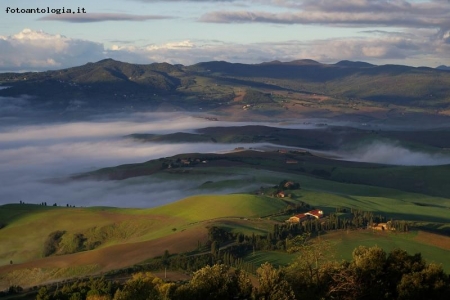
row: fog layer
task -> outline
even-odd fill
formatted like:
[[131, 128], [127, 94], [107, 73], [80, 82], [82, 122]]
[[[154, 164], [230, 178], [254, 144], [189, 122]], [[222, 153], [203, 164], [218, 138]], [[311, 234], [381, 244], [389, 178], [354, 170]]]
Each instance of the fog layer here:
[[[45, 202], [49, 205], [55, 203], [59, 205], [149, 207], [171, 202], [184, 197], [200, 193], [223, 193], [253, 191], [263, 183], [251, 181], [244, 173], [233, 187], [226, 190], [205, 188], [202, 184], [206, 181], [220, 180], [224, 178], [198, 177], [178, 177], [174, 179], [150, 176], [119, 181], [66, 181], [55, 183], [54, 179], [66, 178], [70, 175], [128, 163], [138, 163], [158, 158], [184, 153], [202, 152], [224, 152], [239, 147], [267, 148], [268, 144], [229, 144], [207, 143], [144, 143], [123, 137], [133, 133], [170, 133], [182, 131], [190, 132], [195, 129], [211, 126], [240, 126], [254, 123], [211, 122], [204, 119], [177, 114], [166, 114], [139, 113], [135, 114], [103, 116], [83, 122], [64, 122], [33, 125], [22, 125], [13, 122], [0, 126], [0, 204], [24, 202], [29, 203], [38, 203]], [[450, 158], [441, 154], [430, 154], [423, 152], [409, 150], [396, 144], [375, 142], [351, 151], [337, 153], [342, 159], [356, 161], [403, 165], [434, 165], [450, 163]], [[314, 128], [315, 125], [306, 125], [299, 121], [299, 124], [284, 124], [277, 127], [301, 127]], [[277, 124], [264, 124], [272, 127]]]
[[450, 164], [450, 156], [440, 153], [430, 153], [416, 150], [416, 151], [408, 149], [396, 143], [392, 143], [377, 141], [371, 143], [346, 152], [339, 152], [339, 155], [342, 159], [352, 161], [377, 163], [393, 165], [416, 166], [428, 166]]
[[138, 163], [154, 159], [183, 153], [204, 152], [222, 152], [239, 147], [254, 147], [259, 145], [233, 144], [191, 143], [170, 144], [166, 143], [142, 143], [123, 136], [140, 132], [151, 133], [169, 133], [181, 131], [190, 131], [194, 129], [218, 124], [203, 119], [170, 114], [135, 114], [133, 119], [129, 116], [124, 120], [109, 116], [105, 116], [93, 121], [22, 126], [18, 125], [3, 126], [0, 131], [0, 204], [24, 202], [29, 203], [42, 203], [64, 205], [89, 206], [98, 205], [105, 206], [150, 207], [170, 202], [196, 193], [224, 193], [246, 191], [253, 188], [251, 184], [247, 186], [237, 185], [235, 189], [221, 190], [196, 189], [204, 182], [215, 178], [177, 178], [176, 182], [151, 176], [120, 181], [71, 181], [55, 183], [52, 179], [66, 178], [72, 174], [90, 171], [105, 167], [129, 163]]

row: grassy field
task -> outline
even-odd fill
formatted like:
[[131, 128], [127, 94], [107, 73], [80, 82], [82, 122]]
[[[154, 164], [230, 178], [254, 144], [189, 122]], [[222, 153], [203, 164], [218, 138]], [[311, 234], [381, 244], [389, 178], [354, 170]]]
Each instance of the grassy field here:
[[264, 216], [277, 211], [285, 206], [285, 203], [279, 199], [251, 195], [237, 194], [229, 195], [205, 195], [190, 197], [181, 201], [171, 204], [153, 209], [153, 213], [183, 218], [188, 221], [195, 222], [223, 217], [253, 217]]
[[[265, 234], [271, 230], [275, 222], [287, 219], [288, 215], [275, 218], [261, 218], [281, 211], [291, 202], [303, 201], [328, 213], [334, 212], [337, 207], [354, 208], [381, 214], [389, 219], [407, 220], [434, 230], [448, 230], [450, 226], [450, 199], [412, 191], [407, 185], [415, 180], [426, 181], [425, 186], [418, 188], [424, 191], [434, 189], [446, 194], [448, 187], [440, 190], [440, 185], [447, 178], [448, 166], [410, 168], [338, 162], [332, 171], [334, 161], [307, 155], [298, 155], [299, 164], [293, 166], [285, 164], [286, 155], [270, 153], [246, 152], [225, 155], [230, 159], [219, 158], [195, 167], [161, 170], [155, 160], [142, 165], [133, 165], [131, 172], [138, 170], [145, 175], [147, 165], [152, 173], [146, 175], [150, 179], [171, 180], [176, 188], [176, 182], [190, 180], [191, 192], [199, 194], [170, 204], [149, 209], [132, 209], [104, 207], [81, 208], [47, 207], [36, 205], [13, 204], [0, 206], [0, 222], [7, 225], [0, 230], [0, 286], [12, 280], [21, 285], [31, 285], [50, 280], [106, 271], [129, 266], [162, 254], [166, 249], [175, 254], [196, 248], [198, 241], [206, 242], [208, 226], [219, 226], [236, 233], [253, 234]], [[367, 232], [341, 232], [323, 236], [333, 242], [339, 258], [349, 259], [354, 248], [359, 245], [373, 246], [378, 245], [388, 250], [398, 247], [412, 253], [421, 252], [426, 259], [444, 264], [445, 270], [450, 270], [450, 264], [445, 260], [449, 247], [430, 240], [443, 240], [423, 233], [417, 234], [378, 235]], [[43, 244], [48, 235], [56, 230], [64, 230], [69, 235], [81, 234], [89, 241], [98, 243], [94, 250], [43, 258]], [[290, 191], [292, 198], [286, 199], [255, 195], [262, 185], [269, 190], [284, 179], [300, 182], [301, 189]], [[250, 253], [244, 260], [258, 265], [266, 260], [280, 266], [287, 263], [292, 258], [284, 252], [262, 252]], [[406, 180], [400, 182], [398, 189], [390, 188], [389, 171]], [[228, 191], [235, 189], [247, 192], [238, 194], [214, 195], [199, 195], [207, 192]], [[331, 177], [326, 178], [312, 174], [314, 169], [330, 170]], [[356, 182], [344, 182], [348, 176], [354, 176]], [[127, 165], [114, 170], [127, 173]], [[186, 156], [195, 157], [192, 153]], [[421, 172], [427, 176], [419, 176]]]
[[[162, 160], [155, 160], [140, 164], [125, 165], [103, 169], [88, 174], [80, 175], [87, 177], [91, 176], [95, 178], [104, 177], [111, 179], [121, 179], [158, 174], [180, 172], [190, 178], [208, 170], [225, 167], [230, 169], [224, 174], [233, 174], [233, 168], [243, 168], [258, 169], [265, 173], [270, 171], [295, 175], [300, 175], [313, 178], [321, 178], [331, 182], [344, 183], [389, 188], [407, 192], [424, 194], [436, 197], [450, 198], [450, 187], [447, 183], [447, 179], [450, 175], [450, 165], [426, 166], [399, 166], [347, 161], [333, 159], [324, 155], [313, 155], [307, 152], [301, 152], [281, 153], [277, 151], [254, 151], [249, 150], [224, 154], [203, 154], [195, 153], [183, 154]], [[173, 168], [163, 167], [163, 162], [167, 166], [181, 159], [204, 161], [208, 163], [193, 163], [188, 166]], [[285, 163], [290, 160], [296, 163]], [[233, 181], [237, 178], [228, 178]]]
[[[21, 277], [20, 283], [25, 285], [30, 270], [37, 268], [46, 274], [42, 280], [48, 280], [57, 273], [66, 278], [71, 273], [66, 268], [82, 268], [89, 265], [89, 272], [98, 272], [131, 265], [162, 253], [167, 249], [172, 253], [184, 252], [195, 248], [198, 241], [206, 242], [206, 226], [211, 225], [210, 221], [216, 219], [258, 217], [275, 212], [286, 205], [280, 200], [243, 194], [232, 195], [206, 195], [191, 197], [168, 205], [150, 209], [123, 209], [102, 207], [88, 208], [65, 208], [45, 207], [34, 205], [6, 205], [0, 207], [0, 216], [10, 216], [3, 219], [8, 225], [0, 230], [0, 266], [0, 277], [4, 280]], [[64, 230], [72, 234], [82, 233], [86, 238], [99, 240], [103, 243], [94, 250], [59, 256], [42, 257], [44, 242], [47, 236], [55, 230]]]
[[[450, 250], [450, 238], [421, 231], [415, 231], [407, 233], [391, 233], [375, 231], [361, 230], [357, 231], [343, 231], [331, 232], [321, 236], [321, 239], [330, 243], [331, 247], [330, 258], [338, 261], [345, 260], [350, 261], [352, 258], [352, 253], [355, 248], [359, 246], [373, 247], [376, 246], [380, 247], [387, 252], [397, 248], [404, 249], [410, 254], [421, 253], [423, 258], [428, 262], [442, 265], [446, 272], [450, 272], [450, 263], [448, 259], [448, 255]], [[244, 258], [244, 262], [251, 262], [257, 267], [266, 262], [269, 262], [276, 266], [284, 266], [292, 262], [300, 253], [289, 254], [285, 252], [275, 251], [255, 251], [247, 254]]]
[[446, 241], [444, 245], [437, 240], [441, 237], [435, 235], [417, 231], [406, 233], [391, 233], [365, 230], [363, 231], [343, 231], [330, 233], [322, 236], [324, 240], [330, 241], [334, 252], [335, 258], [339, 260], [341, 259], [350, 260], [354, 249], [360, 245], [368, 247], [379, 246], [388, 252], [396, 248], [404, 249], [411, 254], [420, 253], [427, 262], [431, 262], [441, 264], [446, 272], [450, 272], [449, 252], [450, 248], [450, 242]]
[[[272, 186], [282, 180], [287, 179], [300, 182], [302, 189], [291, 192], [297, 196], [293, 199], [304, 201], [314, 206], [320, 207], [330, 212], [335, 211], [336, 207], [342, 207], [355, 208], [379, 213], [395, 219], [432, 222], [450, 223], [450, 199], [405, 191], [389, 188], [360, 184], [343, 183], [305, 175], [295, 174], [288, 172], [262, 171], [256, 168], [230, 167], [220, 167], [216, 168], [204, 168], [191, 170], [189, 176], [196, 177], [199, 183], [210, 178], [215, 181], [200, 186], [200, 190], [205, 189], [211, 184], [216, 188], [241, 188], [244, 181], [248, 183], [248, 192], [255, 192], [261, 185]], [[155, 177], [176, 180], [186, 176], [186, 174], [164, 173]], [[232, 176], [240, 176], [240, 179], [233, 180], [227, 179]]]
[[285, 252], [271, 251], [257, 251], [250, 253], [244, 257], [244, 261], [252, 263], [257, 267], [266, 262], [269, 262], [275, 266], [284, 266], [292, 262], [296, 255], [294, 254], [289, 254]]

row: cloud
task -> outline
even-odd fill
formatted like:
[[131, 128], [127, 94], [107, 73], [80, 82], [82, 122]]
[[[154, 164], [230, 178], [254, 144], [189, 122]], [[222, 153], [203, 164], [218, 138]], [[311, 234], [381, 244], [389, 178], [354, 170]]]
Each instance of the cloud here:
[[[79, 140], [94, 139], [100, 137], [121, 137], [133, 133], [143, 133], [147, 132], [166, 133], [177, 132], [181, 131], [186, 132], [190, 132], [194, 129], [201, 128], [207, 126], [212, 123], [204, 119], [173, 113], [137, 113], [126, 116], [120, 115], [105, 115], [101, 117], [95, 117], [95, 120], [88, 121], [55, 123], [24, 126], [16, 126], [20, 124], [13, 124], [11, 128], [7, 127], [3, 128], [0, 132], [0, 142], [5, 143], [12, 142], [42, 140], [44, 136], [46, 141], [51, 140], [77, 139]], [[213, 125], [225, 124], [224, 125], [230, 124], [227, 122], [220, 122]]]
[[114, 46], [109, 53], [113, 57], [117, 55], [124, 59], [133, 55], [141, 60], [158, 61], [165, 61], [171, 63], [179, 63], [187, 65], [202, 61], [221, 60], [244, 63], [257, 63], [276, 60], [289, 61], [306, 58], [313, 59], [325, 63], [332, 63], [342, 60], [355, 60], [370, 61], [374, 63], [391, 63], [395, 59], [397, 63], [402, 60], [408, 60], [405, 64], [415, 64], [426, 65], [425, 57], [429, 59], [429, 64], [433, 64], [435, 60], [450, 60], [450, 44], [444, 39], [432, 34], [428, 31], [424, 32], [417, 30], [410, 33], [384, 33], [380, 31], [372, 33], [365, 37], [340, 38], [321, 40], [273, 42], [244, 44], [209, 42], [199, 43], [194, 41], [184, 42], [187, 46], [171, 47], [164, 45], [153, 45], [142, 47], [138, 47], [126, 45], [122, 46]]
[[129, 0], [127, 1], [132, 1], [148, 3], [163, 2], [213, 2], [211, 3], [218, 2], [231, 2], [240, 1], [238, 0]]
[[186, 143], [176, 144], [154, 143], [142, 143], [122, 136], [136, 132], [174, 132], [201, 127], [212, 122], [185, 116], [164, 114], [140, 114], [130, 115], [123, 121], [120, 116], [105, 116], [99, 120], [58, 124], [34, 125], [13, 125], [1, 128], [0, 137], [0, 204], [23, 201], [29, 203], [69, 204], [78, 206], [99, 205], [146, 207], [156, 206], [199, 193], [227, 193], [247, 190], [253, 184], [245, 176], [236, 181], [235, 185], [227, 189], [210, 190], [206, 188], [198, 189], [204, 181], [232, 179], [224, 176], [199, 175], [188, 179], [183, 176], [172, 175], [169, 179], [158, 176], [150, 176], [120, 181], [55, 181], [54, 179], [66, 178], [71, 174], [90, 171], [105, 167], [129, 163], [136, 163], [177, 154], [200, 152], [204, 153], [231, 150], [238, 146], [251, 146], [245, 145], [202, 143]]
[[130, 44], [116, 43], [107, 48], [102, 44], [84, 40], [73, 39], [57, 34], [52, 34], [28, 29], [11, 36], [0, 36], [0, 71], [30, 71], [67, 68], [107, 58], [133, 63], [146, 64], [154, 62], [164, 62], [188, 65], [206, 61], [219, 60], [242, 63], [258, 63], [275, 60], [288, 61], [307, 58], [312, 59], [325, 63], [334, 63], [341, 60], [360, 60], [378, 64], [392, 63], [393, 59], [398, 64], [402, 63], [416, 66], [448, 64], [450, 60], [450, 30], [418, 29], [406, 29], [401, 32], [392, 32], [377, 30], [369, 30], [364, 37], [353, 37], [303, 41], [294, 40], [281, 42], [241, 43], [223, 42], [216, 40], [181, 40], [158, 44], [149, 44], [141, 46]]
[[41, 70], [54, 69], [74, 66], [83, 64], [89, 61], [97, 61], [104, 58], [104, 48], [102, 44], [84, 40], [73, 39], [57, 34], [53, 35], [42, 31], [36, 31], [29, 29], [26, 29], [14, 35], [6, 36], [0, 36], [0, 51], [1, 55], [0, 62], [0, 71]]
[[284, 7], [294, 8], [294, 11], [290, 10], [285, 12], [247, 11], [215, 11], [206, 13], [199, 18], [200, 22], [221, 23], [264, 23], [287, 24], [310, 24], [330, 26], [364, 27], [387, 26], [392, 26], [412, 28], [431, 28], [450, 29], [450, 3], [442, 1], [414, 2], [399, 0], [394, 1], [380, 0], [323, 0], [319, 1], [313, 0], [300, 1], [296, 2], [279, 0], [281, 1], [261, 1]]
[[427, 16], [401, 13], [375, 14], [371, 12], [363, 12], [359, 13], [349, 12], [309, 12], [305, 11], [297, 12], [273, 13], [258, 11], [254, 12], [250, 11], [218, 11], [207, 13], [201, 16], [199, 22], [216, 23], [263, 23], [286, 24], [300, 24], [307, 25], [312, 24], [317, 25], [357, 27], [392, 26], [415, 28], [448, 28], [448, 20], [450, 13], [440, 16]]
[[[380, 61], [409, 59], [414, 57], [418, 57], [427, 53], [428, 55], [433, 54], [437, 55], [436, 49], [443, 43], [427, 38], [406, 37], [408, 36], [389, 34], [368, 38], [355, 38], [337, 39], [321, 40], [310, 42], [307, 47], [303, 47], [300, 51], [301, 55], [321, 61], [336, 61], [345, 59], [350, 60], [376, 60]], [[339, 52], [335, 51], [330, 51], [330, 49], [339, 49]]]
[[426, 166], [450, 164], [450, 157], [447, 155], [426, 153], [424, 152], [410, 150], [396, 143], [389, 143], [377, 141], [368, 145], [362, 146], [352, 151], [341, 153], [341, 157], [346, 160], [364, 162], [366, 162], [395, 165], [416, 166]]
[[[21, 119], [7, 126], [1, 126], [0, 136], [0, 204], [23, 201], [29, 203], [38, 203], [45, 202], [49, 204], [85, 206], [101, 205], [127, 207], [150, 207], [165, 204], [191, 195], [240, 192], [252, 191], [267, 183], [262, 179], [254, 180], [253, 173], [225, 174], [216, 175], [209, 173], [187, 177], [183, 174], [173, 174], [167, 173], [128, 179], [121, 181], [73, 181], [61, 180], [72, 174], [96, 170], [100, 168], [132, 163], [137, 163], [181, 153], [194, 153], [225, 152], [238, 146], [249, 147], [260, 147], [275, 149], [271, 144], [247, 144], [185, 143], [174, 144], [164, 143], [142, 143], [122, 136], [137, 132], [162, 133], [186, 131], [209, 126], [224, 126], [253, 124], [247, 123], [212, 122], [179, 114], [157, 113], [138, 113], [129, 115], [107, 115], [95, 118], [90, 121], [33, 125], [24, 125]], [[411, 151], [395, 144], [375, 143], [355, 150], [338, 153], [343, 159], [393, 164], [418, 165], [426, 165], [450, 163], [450, 159], [443, 156]], [[208, 181], [218, 182], [227, 180], [226, 189], [209, 188], [202, 184]], [[284, 124], [284, 128], [304, 128], [304, 124]], [[307, 128], [315, 128], [312, 124]]]
[[152, 20], [169, 19], [174, 17], [155, 15], [136, 15], [120, 13], [87, 13], [85, 14], [54, 14], [43, 17], [38, 19], [44, 21], [57, 21], [75, 23], [89, 23], [93, 22], [116, 21], [145, 21]]
[[[25, 97], [18, 98], [6, 97], [0, 97], [0, 116], [4, 114], [8, 114], [6, 115], [12, 114], [23, 111], [28, 106], [30, 98], [25, 96]], [[2, 89], [0, 86], [0, 90]]]
[[142, 47], [137, 47], [132, 45], [120, 46], [116, 44], [111, 47], [112, 52], [113, 51], [120, 51], [139, 52], [137, 51], [144, 52], [148, 52], [162, 50], [187, 50], [191, 49], [196, 48], [196, 45], [190, 41], [189, 40], [185, 40], [185, 41], [176, 42], [172, 42], [164, 44], [158, 45], [153, 44]]

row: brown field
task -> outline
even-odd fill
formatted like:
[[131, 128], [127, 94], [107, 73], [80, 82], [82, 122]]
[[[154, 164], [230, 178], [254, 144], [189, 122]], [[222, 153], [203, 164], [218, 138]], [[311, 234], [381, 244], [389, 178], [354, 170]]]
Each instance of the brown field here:
[[[178, 253], [197, 248], [197, 241], [206, 242], [207, 238], [207, 229], [199, 227], [193, 227], [159, 239], [142, 242], [121, 244], [95, 250], [66, 255], [49, 257], [19, 264], [8, 265], [0, 267], [0, 274], [6, 274], [0, 277], [0, 289], [4, 289], [8, 287], [12, 284], [26, 287], [43, 283], [52, 279], [53, 274], [62, 273], [67, 273], [67, 270], [79, 268], [91, 268], [90, 275], [130, 266], [136, 264], [153, 257], [162, 255], [166, 249], [171, 253]], [[50, 274], [47, 276], [30, 276], [31, 273], [44, 273]]]
[[446, 250], [450, 250], [450, 237], [442, 235], [432, 233], [423, 231], [419, 231], [417, 235], [414, 240], [423, 243], [432, 245]]

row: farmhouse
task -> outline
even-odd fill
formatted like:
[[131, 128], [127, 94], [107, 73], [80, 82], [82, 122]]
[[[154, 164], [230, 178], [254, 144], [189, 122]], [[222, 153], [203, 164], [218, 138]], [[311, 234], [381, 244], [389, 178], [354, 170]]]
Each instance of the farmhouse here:
[[302, 213], [303, 214], [299, 214], [291, 217], [285, 222], [294, 223], [298, 223], [302, 221], [307, 220], [309, 218], [306, 214]]
[[318, 219], [323, 218], [323, 211], [321, 210], [317, 210], [317, 209], [308, 212], [296, 215], [289, 218], [286, 222], [291, 223], [298, 223], [306, 220], [313, 219]]
[[189, 159], [181, 159], [181, 163], [185, 165], [189, 165], [191, 163]]
[[295, 185], [294, 182], [290, 181], [288, 181], [284, 184], [284, 188], [289, 188]]
[[390, 221], [386, 222], [388, 223], [375, 223], [370, 227], [369, 225], [368, 227], [374, 230], [378, 230], [382, 231], [387, 230], [395, 230], [395, 229], [392, 225]]
[[296, 164], [299, 162], [296, 160], [288, 159], [287, 161], [286, 159], [286, 164]]
[[280, 191], [275, 195], [279, 198], [284, 198], [285, 196], [285, 195], [284, 191]]

